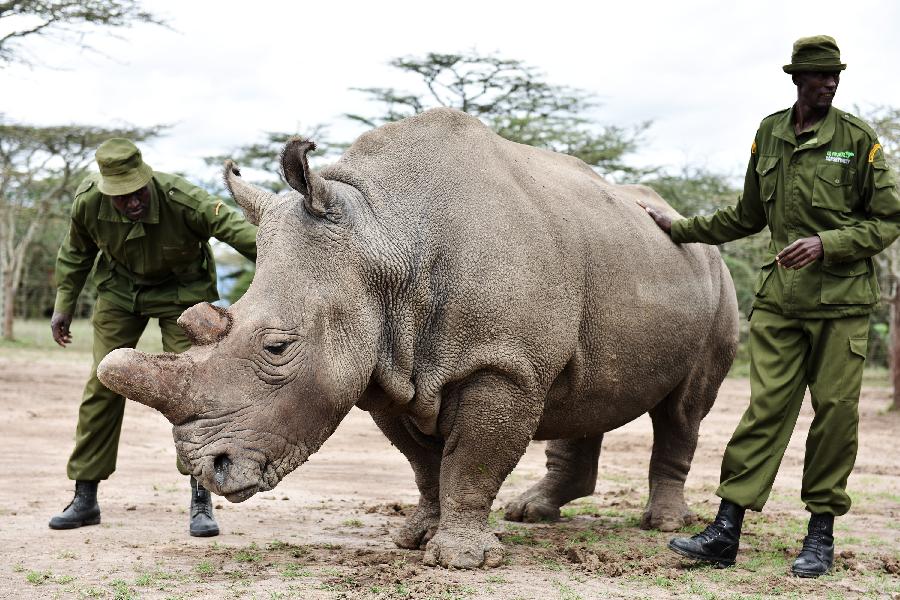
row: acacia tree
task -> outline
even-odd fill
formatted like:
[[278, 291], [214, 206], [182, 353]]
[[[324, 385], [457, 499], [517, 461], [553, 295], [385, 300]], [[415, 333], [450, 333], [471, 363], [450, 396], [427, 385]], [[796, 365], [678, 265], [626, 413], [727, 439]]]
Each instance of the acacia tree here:
[[90, 126], [33, 127], [27, 125], [0, 123], [0, 291], [0, 334], [6, 339], [13, 339], [13, 318], [15, 314], [15, 302], [30, 249], [35, 238], [52, 216], [64, 214], [77, 184], [86, 172], [96, 147], [110, 137], [127, 137], [135, 141], [142, 141], [158, 135], [162, 127], [144, 128], [105, 128]]
[[26, 39], [41, 38], [53, 39], [85, 48], [91, 48], [84, 40], [91, 26], [114, 29], [128, 27], [136, 23], [145, 23], [165, 25], [165, 21], [142, 9], [140, 0], [12, 0], [0, 2], [0, 29], [7, 32], [0, 37], [0, 65], [15, 62], [30, 64], [22, 44]]
[[576, 156], [606, 175], [616, 174], [624, 178], [633, 179], [650, 172], [627, 165], [622, 159], [635, 149], [640, 138], [650, 123], [644, 122], [628, 128], [596, 123], [595, 114], [599, 103], [594, 95], [576, 88], [548, 83], [538, 70], [522, 61], [470, 52], [455, 54], [428, 53], [423, 57], [402, 57], [390, 61], [390, 65], [417, 78], [418, 91], [406, 91], [380, 87], [356, 88], [384, 107], [381, 113], [371, 117], [358, 114], [346, 114], [348, 118], [372, 127], [420, 113], [432, 107], [453, 107], [480, 118], [500, 135], [510, 140]]

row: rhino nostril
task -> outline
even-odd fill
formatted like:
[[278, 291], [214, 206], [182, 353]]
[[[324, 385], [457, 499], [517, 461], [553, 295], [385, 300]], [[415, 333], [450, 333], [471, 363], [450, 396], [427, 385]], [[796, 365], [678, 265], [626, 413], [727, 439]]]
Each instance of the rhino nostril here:
[[216, 483], [220, 486], [224, 485], [230, 465], [233, 463], [227, 454], [219, 454], [214, 460], [215, 477]]

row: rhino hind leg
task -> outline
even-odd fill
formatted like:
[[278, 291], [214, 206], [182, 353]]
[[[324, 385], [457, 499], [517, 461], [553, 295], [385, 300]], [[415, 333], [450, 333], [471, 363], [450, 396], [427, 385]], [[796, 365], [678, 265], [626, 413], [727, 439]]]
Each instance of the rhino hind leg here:
[[[682, 382], [650, 411], [654, 434], [654, 441], [649, 470], [649, 499], [641, 521], [641, 528], [674, 531], [694, 521], [696, 517], [689, 509], [684, 498], [684, 485], [696, 448], [700, 424], [711, 408], [735, 356], [738, 340], [737, 306], [732, 281], [723, 268], [721, 272], [719, 304], [705, 343], [705, 350], [694, 357], [692, 368]], [[717, 253], [711, 257], [721, 267]]]
[[712, 406], [724, 375], [704, 370], [710, 363], [702, 366], [698, 365], [690, 375], [661, 402], [649, 411], [653, 427], [654, 439], [649, 471], [649, 498], [641, 520], [641, 528], [665, 531], [675, 531], [695, 521], [696, 517], [689, 509], [684, 498], [684, 485], [696, 449], [700, 423]]
[[546, 449], [547, 463], [547, 472], [541, 480], [506, 506], [504, 518], [511, 521], [537, 522], [542, 521], [554, 521], [560, 519], [560, 507], [574, 499], [591, 495], [594, 491], [597, 478], [599, 457], [603, 436], [599, 435], [577, 439], [552, 440], [548, 442]]

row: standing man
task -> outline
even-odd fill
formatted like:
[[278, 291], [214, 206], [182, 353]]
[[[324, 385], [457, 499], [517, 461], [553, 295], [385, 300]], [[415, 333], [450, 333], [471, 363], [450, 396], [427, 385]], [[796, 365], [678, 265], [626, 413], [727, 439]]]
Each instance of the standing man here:
[[875, 132], [860, 119], [831, 106], [844, 65], [834, 39], [825, 35], [798, 39], [794, 44], [791, 64], [782, 67], [797, 87], [797, 100], [791, 108], [770, 115], [762, 120], [753, 142], [742, 196], [735, 205], [708, 216], [675, 220], [649, 207], [644, 207], [660, 228], [669, 233], [674, 242], [720, 244], [759, 232], [768, 225], [771, 235], [768, 253], [758, 278], [750, 321], [751, 400], [725, 451], [717, 494], [722, 500], [716, 519], [698, 536], [672, 539], [668, 548], [683, 556], [727, 566], [735, 562], [745, 508], [762, 511], [794, 427], [807, 386], [810, 390], [815, 414], [807, 439], [801, 496], [810, 514], [808, 532], [791, 572], [800, 577], [816, 577], [828, 571], [833, 562], [833, 520], [851, 508], [846, 486], [857, 452], [858, 402], [869, 328], [869, 316], [880, 296], [872, 257], [886, 248], [900, 235], [900, 197]]
[[[55, 341], [64, 348], [71, 340], [69, 329], [79, 293], [92, 269], [98, 293], [92, 319], [94, 332], [92, 372], [83, 393], [73, 451], [67, 466], [68, 477], [76, 481], [74, 500], [48, 523], [52, 529], [68, 529], [100, 523], [97, 489], [99, 481], [107, 479], [114, 471], [125, 400], [101, 384], [96, 376], [96, 366], [114, 348], [135, 347], [150, 318], [158, 319], [165, 352], [183, 352], [191, 344], [175, 320], [190, 305], [218, 299], [215, 264], [208, 240], [211, 236], [227, 243], [252, 261], [256, 257], [256, 228], [230, 207], [180, 177], [155, 171], [143, 162], [139, 149], [129, 140], [116, 138], [104, 142], [95, 153], [100, 173], [87, 176], [76, 191], [71, 213], [70, 230], [58, 253], [56, 272], [58, 291], [50, 327]], [[191, 476], [190, 535], [195, 536], [218, 536], [209, 493]], [[190, 474], [178, 463], [181, 474]]]

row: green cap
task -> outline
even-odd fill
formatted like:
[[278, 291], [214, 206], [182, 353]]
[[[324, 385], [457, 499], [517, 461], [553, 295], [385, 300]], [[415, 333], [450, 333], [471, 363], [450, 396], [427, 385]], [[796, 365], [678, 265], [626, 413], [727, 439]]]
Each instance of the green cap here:
[[114, 196], [130, 194], [145, 186], [151, 180], [153, 171], [150, 167], [143, 162], [141, 152], [130, 140], [122, 138], [112, 138], [102, 143], [96, 151], [95, 156], [101, 175], [98, 187], [103, 194]]
[[828, 72], [846, 69], [847, 65], [841, 62], [839, 49], [834, 38], [824, 35], [799, 38], [793, 45], [793, 50], [790, 64], [783, 67], [784, 72], [791, 74], [799, 72]]

